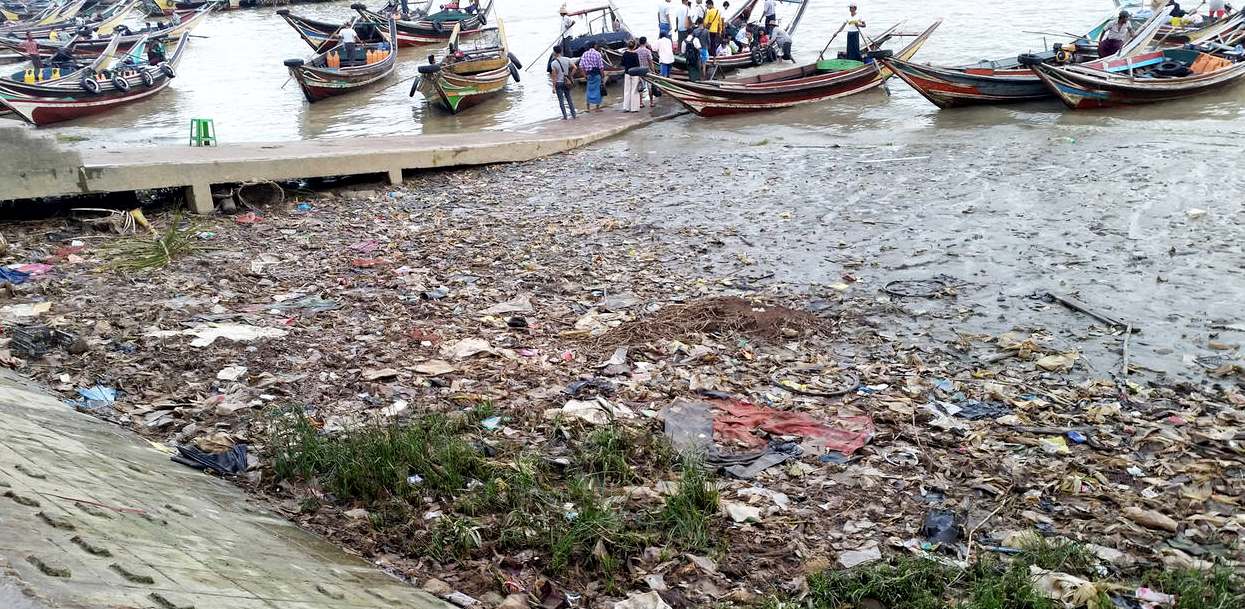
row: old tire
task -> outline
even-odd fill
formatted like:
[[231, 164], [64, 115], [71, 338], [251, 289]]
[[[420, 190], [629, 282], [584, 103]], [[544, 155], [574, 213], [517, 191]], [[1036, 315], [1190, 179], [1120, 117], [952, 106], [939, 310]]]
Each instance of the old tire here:
[[409, 97], [414, 97], [422, 83], [422, 76], [417, 76], [414, 80], [410, 89], [409, 93]]
[[515, 82], [521, 82], [520, 75], [518, 68], [515, 64], [511, 63], [509, 66], [509, 69], [511, 76]]
[[764, 62], [764, 57], [761, 50], [758, 45], [754, 44], [750, 51], [750, 57], [751, 63], [755, 66], [761, 66]]
[[304, 65], [304, 61], [301, 59], [288, 59], [283, 62], [286, 67], [291, 68], [295, 68], [300, 67]]
[[112, 84], [118, 91], [125, 92], [130, 91], [131, 86], [127, 78], [120, 76], [114, 76], [111, 80]]
[[523, 66], [519, 59], [512, 53], [508, 51], [507, 55], [510, 61], [516, 68], [521, 69], [523, 68]]
[[93, 77], [85, 77], [80, 81], [80, 85], [83, 90], [92, 95], [100, 93], [100, 85]]
[[288, 16], [290, 13], [289, 9], [282, 8], [282, 9], [277, 9], [276, 14], [280, 16]]
[[171, 79], [176, 77], [176, 71], [171, 65], [166, 62], [161, 62], [158, 66], [160, 70], [167, 78]]
[[148, 71], [144, 70], [140, 72], [140, 77], [144, 86], [149, 87], [153, 86], [155, 83], [155, 77]]
[[1024, 66], [1030, 66], [1039, 65], [1044, 62], [1040, 56], [1033, 54], [1023, 54], [1018, 56], [1017, 61]]
[[438, 73], [441, 69], [441, 64], [424, 64], [417, 67], [417, 71], [421, 74], [429, 75]]

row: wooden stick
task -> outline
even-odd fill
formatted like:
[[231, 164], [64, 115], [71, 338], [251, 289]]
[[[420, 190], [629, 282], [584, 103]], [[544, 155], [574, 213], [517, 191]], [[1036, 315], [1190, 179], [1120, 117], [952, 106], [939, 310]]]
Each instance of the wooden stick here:
[[825, 53], [838, 35], [845, 29], [849, 22], [845, 20], [838, 30], [832, 35], [819, 55], [819, 61], [823, 59]]

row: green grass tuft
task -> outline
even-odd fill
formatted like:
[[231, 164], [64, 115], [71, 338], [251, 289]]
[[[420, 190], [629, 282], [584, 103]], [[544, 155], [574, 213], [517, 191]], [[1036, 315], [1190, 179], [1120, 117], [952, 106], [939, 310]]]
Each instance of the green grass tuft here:
[[645, 535], [628, 526], [619, 509], [606, 503], [605, 499], [587, 478], [571, 481], [567, 496], [570, 509], [563, 508], [561, 515], [563, 523], [551, 523], [549, 548], [551, 556], [550, 565], [554, 572], [565, 572], [572, 565], [580, 565], [604, 574], [612, 574], [625, 564], [625, 559], [642, 548], [647, 540]]
[[615, 424], [594, 429], [579, 447], [578, 464], [583, 475], [603, 483], [607, 482], [628, 483], [634, 482], [638, 478], [628, 459], [634, 454], [636, 448], [633, 436]]
[[[429, 415], [407, 424], [372, 424], [331, 436], [321, 433], [300, 409], [282, 411], [270, 419], [268, 442], [272, 455], [274, 471], [280, 479], [316, 479], [339, 500], [371, 502], [390, 497], [404, 497], [414, 493], [433, 492], [445, 497], [463, 489], [471, 479], [489, 479], [490, 469], [480, 452], [463, 438], [463, 421], [454, 422], [441, 415]], [[424, 481], [414, 485], [407, 482], [411, 475], [419, 475]]]
[[124, 273], [136, 273], [154, 271], [166, 266], [176, 259], [193, 253], [198, 247], [195, 240], [198, 229], [192, 225], [182, 229], [177, 228], [181, 222], [180, 216], [175, 216], [165, 231], [151, 238], [136, 237], [122, 240], [106, 248], [104, 254], [113, 259], [106, 265], [109, 269]]
[[1245, 607], [1245, 579], [1235, 575], [1231, 569], [1225, 566], [1218, 565], [1210, 571], [1186, 570], [1172, 570], [1147, 574], [1144, 580], [1147, 586], [1177, 597], [1175, 609], [1237, 609]]
[[705, 550], [713, 544], [710, 528], [711, 520], [718, 512], [719, 494], [702, 462], [694, 456], [684, 456], [681, 466], [681, 477], [677, 492], [666, 499], [665, 505], [659, 517], [670, 542], [685, 550]]

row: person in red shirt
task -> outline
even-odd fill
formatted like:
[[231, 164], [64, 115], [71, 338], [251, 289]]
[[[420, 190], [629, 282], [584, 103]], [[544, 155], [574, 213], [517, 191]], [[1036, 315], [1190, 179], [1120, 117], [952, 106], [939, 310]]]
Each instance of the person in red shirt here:
[[38, 71], [42, 69], [42, 62], [37, 42], [32, 37], [31, 33], [27, 32], [26, 37], [21, 46], [22, 52], [29, 57], [35, 70]]

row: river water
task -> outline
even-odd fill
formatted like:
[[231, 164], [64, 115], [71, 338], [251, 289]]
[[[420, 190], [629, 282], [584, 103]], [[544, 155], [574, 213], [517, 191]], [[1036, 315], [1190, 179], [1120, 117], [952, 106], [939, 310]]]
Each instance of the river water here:
[[[282, 64], [283, 59], [307, 56], [308, 48], [271, 8], [215, 13], [199, 28], [172, 87], [154, 99], [105, 115], [45, 129], [87, 147], [133, 144], [181, 143], [192, 117], [213, 118], [221, 142], [274, 141], [382, 134], [418, 134], [515, 127], [557, 115], [556, 103], [546, 84], [539, 56], [557, 33], [559, 0], [496, 0], [495, 11], [503, 17], [513, 51], [525, 62], [538, 65], [523, 73], [523, 82], [510, 84], [507, 94], [457, 116], [449, 116], [408, 96], [410, 78], [434, 47], [404, 49], [398, 75], [370, 91], [307, 105]], [[946, 20], [919, 57], [928, 61], [960, 63], [985, 58], [998, 58], [1045, 47], [1056, 38], [1024, 31], [1084, 32], [1114, 9], [1107, 0], [1028, 1], [1020, 11], [1012, 3], [984, 3], [966, 0], [865, 0], [862, 13], [876, 32], [901, 20], [914, 32], [938, 17]], [[943, 115], [897, 80], [889, 86], [893, 96], [869, 95], [846, 99], [816, 108], [744, 118], [742, 124], [756, 123], [815, 130], [846, 128], [865, 124], [897, 128], [934, 124], [940, 121], [1037, 124], [1066, 119], [1107, 125], [1112, 119], [1103, 115], [1065, 117], [1050, 103], [1019, 108], [971, 110]], [[800, 60], [812, 58], [842, 22], [846, 12], [844, 0], [813, 0], [796, 35], [795, 53]], [[1134, 112], [1133, 117], [1236, 119], [1242, 111], [1241, 95], [1230, 95], [1206, 104], [1163, 106], [1161, 110]], [[624, 19], [635, 33], [654, 34], [656, 0], [617, 0]], [[291, 6], [293, 13], [324, 20], [344, 20], [354, 14], [347, 1]], [[741, 121], [718, 121], [713, 128], [728, 127]], [[841, 49], [843, 35], [834, 44]]]

